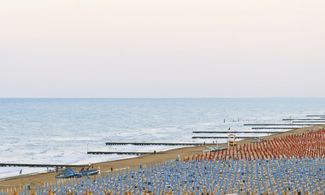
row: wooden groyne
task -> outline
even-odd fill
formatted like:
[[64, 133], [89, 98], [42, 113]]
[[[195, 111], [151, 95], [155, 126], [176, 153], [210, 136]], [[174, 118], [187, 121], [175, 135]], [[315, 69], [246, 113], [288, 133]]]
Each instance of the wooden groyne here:
[[284, 131], [193, 131], [192, 133], [196, 134], [211, 133], [211, 134], [214, 133], [212, 134], [223, 133], [242, 133], [240, 134], [245, 133], [258, 133], [256, 134], [263, 133], [277, 133], [286, 132]]
[[144, 143], [140, 142], [106, 142], [106, 145], [135, 145], [139, 146], [150, 145], [158, 145], [175, 146], [199, 146], [206, 145], [203, 143], [176, 143], [160, 142], [142, 142]]
[[[316, 123], [322, 125], [320, 124], [325, 124], [325, 120], [321, 121], [316, 121], [318, 120], [314, 121], [308, 121], [308, 123], [312, 123], [315, 124]], [[302, 121], [296, 120], [298, 121], [292, 121], [292, 123], [300, 123], [298, 124], [302, 123], [306, 123], [306, 121]]]
[[317, 125], [319, 124], [311, 123], [300, 123], [298, 124], [286, 123], [270, 124], [266, 124], [260, 123], [262, 124], [244, 124], [244, 126], [276, 126], [274, 127], [279, 126], [297, 126], [297, 128], [301, 128], [301, 126], [308, 126]]
[[261, 130], [265, 129], [266, 131], [266, 129], [273, 130], [277, 129], [282, 130], [287, 130], [299, 128], [301, 127], [253, 127], [250, 129], [257, 130]]
[[291, 118], [285, 118], [281, 120], [286, 121], [325, 121], [325, 119], [323, 118], [299, 118], [295, 119]]
[[316, 117], [325, 118], [325, 115], [320, 115], [314, 114], [316, 115], [306, 115], [306, 117]]
[[96, 155], [112, 154], [123, 155], [136, 155], [138, 156], [148, 154], [161, 154], [164, 152], [114, 152], [98, 151], [90, 151], [88, 152], [87, 153], [87, 154]]
[[[230, 137], [226, 136], [193, 136], [192, 139], [227, 139]], [[254, 139], [262, 137], [264, 136], [236, 136], [236, 139], [245, 139], [252, 138]]]
[[37, 164], [21, 163], [0, 163], [0, 167], [56, 167], [60, 168], [67, 167], [84, 167], [89, 165], [78, 165], [62, 164]]

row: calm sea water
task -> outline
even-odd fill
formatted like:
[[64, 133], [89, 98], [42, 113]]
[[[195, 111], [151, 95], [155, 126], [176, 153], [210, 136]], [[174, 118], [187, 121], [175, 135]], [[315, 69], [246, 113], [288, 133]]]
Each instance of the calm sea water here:
[[200, 142], [204, 140], [191, 140], [193, 130], [225, 130], [229, 128], [236, 130], [249, 129], [243, 126], [244, 123], [263, 122], [281, 122], [282, 118], [293, 117], [303, 117], [307, 114], [324, 114], [325, 108], [325, 99], [281, 98], [268, 98], [264, 99], [0, 99], [0, 162], [31, 163], [86, 163], [121, 158], [125, 158], [126, 156], [109, 155], [105, 156], [90, 156], [86, 154], [87, 150], [116, 151], [128, 150], [137, 151], [149, 151], [167, 149], [169, 147], [153, 146], [146, 147], [124, 146], [115, 146], [111, 147], [105, 146], [105, 141], [120, 141], [153, 142], [157, 141], [176, 142]]

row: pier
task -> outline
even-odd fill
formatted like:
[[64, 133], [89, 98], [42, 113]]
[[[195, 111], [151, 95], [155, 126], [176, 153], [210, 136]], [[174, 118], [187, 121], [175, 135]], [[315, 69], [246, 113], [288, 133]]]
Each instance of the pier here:
[[325, 121], [325, 119], [323, 118], [298, 118], [296, 119], [286, 118], [281, 120], [286, 121]]
[[325, 118], [325, 115], [306, 115], [306, 117], [316, 117]]
[[106, 142], [106, 145], [135, 145], [139, 146], [150, 145], [157, 145], [174, 146], [201, 146], [206, 144], [203, 143], [176, 143], [160, 142], [150, 142], [152, 143], [148, 142], [142, 142], [144, 143], [138, 142]]
[[[308, 123], [312, 123], [315, 124], [313, 123], [321, 124], [325, 124], [325, 120], [319, 121], [315, 120], [317, 121], [308, 121]], [[302, 121], [296, 120], [298, 121], [292, 121], [292, 123], [306, 123], [306, 121]]]
[[0, 163], [0, 167], [56, 167], [60, 168], [67, 167], [85, 167], [89, 165], [78, 165], [62, 164], [37, 164], [21, 163]]
[[301, 123], [297, 124], [287, 123], [271, 124], [266, 124], [260, 123], [262, 124], [244, 124], [244, 126], [297, 126], [297, 128], [301, 128], [301, 126], [308, 126], [317, 125], [319, 124], [313, 123]]
[[156, 152], [156, 153], [154, 152], [113, 152], [97, 151], [90, 151], [88, 152], [87, 153], [87, 154], [96, 155], [110, 154], [125, 155], [137, 155], [137, 156], [149, 154], [158, 154], [158, 153], [161, 154], [165, 152]]
[[277, 133], [286, 132], [284, 131], [193, 131], [192, 133], [196, 134], [205, 133], [234, 133], [232, 134], [237, 133], [258, 133], [256, 134], [261, 133]]
[[[268, 129], [273, 130], [277, 129], [282, 130], [287, 130], [301, 128], [299, 127], [253, 127], [250, 129], [257, 130], [261, 130], [266, 129], [264, 130]], [[279, 132], [281, 132], [280, 130]]]
[[[193, 136], [192, 139], [227, 139], [230, 137], [228, 136]], [[239, 139], [247, 139], [252, 138], [254, 139], [264, 137], [262, 136], [237, 136], [234, 138]]]

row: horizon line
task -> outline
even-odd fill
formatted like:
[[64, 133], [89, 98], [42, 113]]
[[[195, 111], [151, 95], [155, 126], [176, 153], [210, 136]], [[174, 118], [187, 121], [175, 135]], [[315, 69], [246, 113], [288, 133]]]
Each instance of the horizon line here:
[[47, 96], [41, 97], [43, 96], [35, 97], [28, 97], [20, 96], [14, 97], [16, 96], [10, 97], [1, 97], [0, 95], [0, 99], [287, 99], [291, 98], [298, 99], [320, 99], [325, 98], [325, 97], [321, 97], [315, 96], [317, 97], [307, 96], [269, 96], [253, 96], [233, 97], [219, 97], [211, 96], [193, 97], [189, 96], [179, 97], [53, 97]]

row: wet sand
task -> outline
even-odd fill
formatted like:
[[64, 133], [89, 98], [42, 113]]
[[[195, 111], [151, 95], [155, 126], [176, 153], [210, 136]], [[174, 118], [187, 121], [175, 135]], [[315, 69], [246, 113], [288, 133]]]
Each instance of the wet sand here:
[[[100, 169], [103, 174], [110, 171], [112, 167], [113, 170], [126, 168], [127, 167], [139, 167], [139, 165], [154, 164], [159, 163], [170, 160], [175, 160], [179, 154], [181, 158], [201, 153], [206, 149], [206, 146], [213, 146], [211, 145], [207, 145], [205, 146], [201, 146], [189, 147], [174, 149], [161, 153], [144, 155], [139, 157], [129, 159], [125, 159], [113, 161], [91, 164], [96, 168], [100, 167]], [[0, 181], [0, 190], [5, 190], [9, 188], [20, 188], [26, 185], [30, 185], [32, 188], [36, 186], [42, 185], [45, 183], [55, 183], [55, 175], [58, 173], [42, 173], [34, 175], [25, 175], [14, 177], [4, 179]], [[287, 135], [292, 134], [300, 134], [309, 131], [313, 131], [325, 128], [325, 126], [313, 126], [315, 127], [310, 127], [292, 130], [282, 133], [273, 134], [269, 136], [263, 137], [264, 140]], [[237, 144], [241, 144], [255, 142], [255, 139], [246, 139], [237, 142]], [[227, 144], [218, 144], [222, 147], [227, 147]]]

